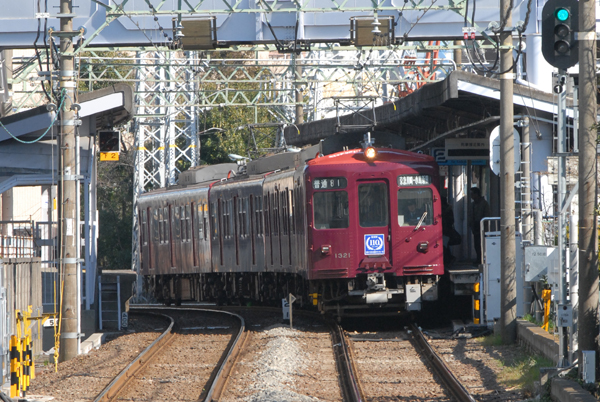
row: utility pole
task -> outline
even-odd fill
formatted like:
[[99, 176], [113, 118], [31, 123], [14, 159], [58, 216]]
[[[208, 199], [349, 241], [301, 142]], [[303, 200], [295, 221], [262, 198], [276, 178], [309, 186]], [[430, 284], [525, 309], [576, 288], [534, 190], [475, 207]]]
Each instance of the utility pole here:
[[[596, 117], [597, 113], [596, 78], [596, 2], [591, 0], [579, 0], [579, 30], [578, 34], [579, 50], [579, 105], [580, 109], [579, 144], [579, 287], [578, 326], [579, 363], [584, 361], [582, 351], [596, 351], [596, 367], [598, 367], [598, 335], [599, 331], [598, 308], [598, 248], [596, 203], [597, 199], [597, 138]], [[596, 368], [596, 376], [600, 372]]]
[[512, 51], [512, 15], [511, 2], [507, 0], [501, 0], [500, 5], [501, 30], [500, 35], [501, 45], [506, 48], [500, 51], [500, 127], [500, 152], [501, 156], [500, 177], [502, 198], [500, 202], [501, 226], [501, 248], [502, 252], [501, 271], [501, 339], [504, 344], [513, 344], [516, 340], [516, 262], [515, 228], [514, 161], [514, 121], [513, 98], [513, 81], [516, 77], [514, 73]]
[[76, 171], [75, 113], [72, 107], [75, 98], [76, 86], [74, 71], [73, 38], [79, 34], [72, 31], [72, 0], [60, 0], [60, 31], [55, 33], [60, 39], [60, 96], [63, 100], [61, 113], [59, 139], [60, 148], [58, 152], [61, 156], [58, 168], [60, 172], [61, 191], [58, 196], [60, 207], [59, 224], [61, 236], [60, 240], [59, 259], [60, 273], [64, 282], [64, 288], [61, 303], [61, 329], [60, 338], [59, 361], [67, 361], [77, 356], [79, 340], [78, 321], [79, 308], [78, 299], [78, 280], [77, 241], [76, 237], [78, 221], [76, 214], [77, 199], [76, 184], [77, 180]]
[[13, 56], [13, 49], [5, 49], [0, 52], [0, 117], [5, 117], [12, 114], [12, 90], [13, 68], [12, 60]]
[[[557, 192], [558, 206], [558, 218], [557, 243], [559, 267], [559, 294], [555, 299], [558, 303], [557, 307], [559, 311], [566, 310], [569, 305], [567, 298], [567, 284], [566, 280], [567, 268], [565, 248], [567, 243], [566, 238], [566, 212], [565, 208], [566, 196], [566, 109], [567, 75], [566, 69], [558, 68], [558, 80], [557, 91], [558, 95], [557, 112], [557, 176], [558, 188]], [[557, 325], [559, 328], [559, 344], [558, 367], [567, 367], [569, 364], [568, 343], [568, 327], [559, 319]]]

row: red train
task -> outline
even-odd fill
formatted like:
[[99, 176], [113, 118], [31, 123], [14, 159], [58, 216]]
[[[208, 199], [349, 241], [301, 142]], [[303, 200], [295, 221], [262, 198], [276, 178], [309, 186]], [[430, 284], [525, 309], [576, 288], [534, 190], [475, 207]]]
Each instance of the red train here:
[[438, 300], [438, 281], [444, 273], [441, 213], [438, 167], [431, 156], [390, 148], [374, 148], [367, 136], [361, 148], [328, 153], [318, 146], [298, 152], [283, 153], [242, 164], [222, 164], [194, 169], [181, 173], [179, 186], [145, 193], [139, 199], [141, 267], [147, 293], [166, 303], [188, 300], [244, 303], [253, 302], [279, 302], [291, 292], [300, 303], [318, 306], [319, 310], [343, 316], [382, 311], [420, 310], [424, 302]]

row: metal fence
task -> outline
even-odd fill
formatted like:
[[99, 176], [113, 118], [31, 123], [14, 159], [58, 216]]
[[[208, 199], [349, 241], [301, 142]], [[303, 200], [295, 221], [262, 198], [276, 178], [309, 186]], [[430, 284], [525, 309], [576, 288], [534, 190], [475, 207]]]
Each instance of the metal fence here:
[[[33, 258], [16, 258], [0, 259], [0, 273], [2, 286], [5, 290], [5, 310], [6, 324], [0, 324], [0, 327], [6, 325], [6, 331], [8, 335], [17, 334], [17, 322], [16, 311], [18, 310], [24, 313], [28, 313], [28, 307], [31, 306], [31, 317], [41, 317], [43, 312], [42, 305], [42, 286], [41, 263], [40, 258], [37, 257]], [[34, 344], [34, 354], [39, 354], [42, 350], [42, 337], [41, 326], [32, 325], [32, 337]], [[5, 344], [5, 338], [2, 338], [3, 349], [9, 347], [8, 343]]]
[[0, 258], [30, 258], [36, 256], [34, 237], [18, 236], [8, 236], [0, 235]]
[[[10, 358], [9, 356], [10, 346], [9, 339], [10, 341], [9, 318], [7, 308], [7, 298], [5, 284], [4, 275], [0, 273], [0, 363], [2, 368], [2, 376], [0, 384], [4, 384], [9, 379], [10, 367]], [[3, 273], [2, 264], [2, 260], [0, 260], [0, 272]]]

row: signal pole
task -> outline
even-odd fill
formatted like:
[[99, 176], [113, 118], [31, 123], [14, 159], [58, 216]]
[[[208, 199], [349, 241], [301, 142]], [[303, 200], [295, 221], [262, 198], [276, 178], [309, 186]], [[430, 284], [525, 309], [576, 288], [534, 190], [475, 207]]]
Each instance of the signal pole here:
[[61, 191], [58, 196], [60, 205], [59, 226], [61, 235], [60, 239], [59, 258], [60, 274], [64, 282], [64, 288], [61, 300], [61, 329], [60, 338], [59, 361], [67, 361], [77, 356], [79, 340], [78, 321], [79, 310], [78, 297], [78, 282], [77, 239], [76, 239], [78, 220], [76, 216], [77, 194], [76, 188], [77, 174], [76, 170], [75, 115], [72, 106], [75, 98], [76, 84], [74, 72], [73, 38], [79, 34], [72, 31], [72, 0], [60, 0], [60, 31], [54, 33], [60, 37], [60, 96], [63, 100], [61, 113], [59, 139], [61, 157], [58, 168], [60, 172]]
[[[578, 328], [579, 362], [583, 362], [583, 356], [582, 351], [596, 351], [596, 367], [598, 367], [598, 336], [599, 330], [598, 307], [598, 257], [597, 216], [596, 208], [597, 196], [597, 134], [596, 121], [597, 109], [596, 86], [596, 2], [591, 0], [580, 0], [579, 5], [579, 30], [578, 34], [579, 50], [579, 105], [580, 109], [579, 132], [579, 287]], [[598, 378], [599, 369], [595, 369]]]
[[[517, 331], [516, 310], [516, 250], [515, 237], [514, 152], [514, 136], [513, 81], [516, 77], [514, 72], [512, 52], [512, 15], [511, 2], [507, 0], [501, 0], [500, 4], [501, 32], [501, 45], [506, 48], [501, 50], [500, 61], [500, 152], [501, 156], [500, 177], [502, 198], [500, 202], [501, 214], [501, 248], [502, 252], [501, 271], [501, 315], [500, 319], [501, 331], [501, 339], [504, 344], [513, 344], [516, 340]], [[505, 21], [501, 20], [506, 17]]]

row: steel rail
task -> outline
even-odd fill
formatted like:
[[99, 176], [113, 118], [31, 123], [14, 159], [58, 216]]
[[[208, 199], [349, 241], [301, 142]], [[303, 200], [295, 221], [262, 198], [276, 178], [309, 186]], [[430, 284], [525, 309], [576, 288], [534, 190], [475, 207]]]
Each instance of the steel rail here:
[[206, 402], [218, 401], [228, 381], [230, 373], [238, 358], [247, 338], [247, 334], [245, 331], [245, 320], [239, 315], [225, 310], [221, 310], [201, 308], [191, 308], [157, 307], [144, 306], [139, 306], [133, 307], [136, 309], [144, 309], [149, 308], [162, 310], [183, 311], [191, 311], [206, 312], [220, 314], [227, 314], [240, 320], [240, 327], [236, 336], [229, 342], [227, 353], [220, 365], [218, 371], [207, 386], [208, 391], [204, 400]]
[[223, 310], [200, 310], [203, 311], [207, 311], [225, 313], [240, 319], [240, 328], [236, 337], [230, 345], [229, 349], [210, 387], [206, 397], [203, 401], [207, 402], [218, 401], [229, 380], [230, 374], [248, 338], [248, 335], [245, 331], [245, 322], [242, 316]]
[[142, 312], [168, 318], [171, 322], [168, 328], [115, 378], [96, 398], [93, 402], [106, 402], [114, 400], [131, 379], [135, 377], [140, 370], [144, 368], [151, 359], [171, 340], [174, 335], [172, 330], [175, 323], [172, 317], [163, 314], [145, 311], [150, 310], [190, 311], [205, 312], [221, 314], [226, 314], [240, 319], [240, 327], [236, 337], [232, 339], [229, 344], [227, 353], [211, 383], [204, 402], [218, 401], [223, 390], [227, 382], [230, 373], [244, 345], [245, 336], [245, 321], [241, 316], [227, 311], [209, 309], [179, 308], [155, 306], [131, 306], [131, 311]]
[[[356, 368], [353, 361], [351, 349], [348, 345], [343, 329], [331, 318], [327, 319], [316, 313], [298, 310], [293, 313], [306, 317], [324, 319], [329, 328], [332, 339], [332, 346], [338, 372], [342, 398], [346, 402], [361, 402], [366, 401], [358, 380]], [[230, 348], [211, 384], [206, 396], [202, 401], [206, 402], [218, 402], [229, 380], [230, 374], [238, 359], [249, 337], [245, 330], [245, 322], [243, 317], [231, 312], [227, 311], [227, 307], [220, 309], [189, 308], [179, 309], [171, 307], [147, 306], [138, 305], [133, 309], [149, 308], [161, 310], [165, 309], [178, 311], [185, 310], [203, 311], [229, 314], [240, 319], [241, 325], [236, 338], [230, 342]], [[261, 310], [275, 311], [279, 312], [281, 309], [265, 307]], [[236, 306], [237, 310], [245, 310], [256, 309], [256, 307], [250, 308]]]
[[330, 325], [332, 338], [333, 350], [338, 371], [340, 378], [340, 382], [342, 394], [342, 399], [347, 402], [361, 402], [366, 400], [363, 394], [357, 378], [356, 372], [343, 329], [339, 325], [331, 320], [327, 321]]
[[457, 378], [453, 374], [424, 337], [420, 329], [415, 324], [411, 324], [410, 329], [411, 329], [413, 338], [420, 349], [422, 354], [424, 354], [431, 363], [433, 369], [440, 378], [452, 396], [460, 402], [475, 402], [475, 400]]
[[174, 325], [174, 319], [166, 315], [149, 312], [145, 312], [148, 314], [165, 317], [171, 321], [171, 322], [167, 329], [150, 345], [118, 375], [110, 383], [94, 400], [94, 402], [101, 402], [110, 401], [117, 397], [120, 391], [126, 386], [130, 379], [134, 377], [157, 353], [164, 346], [170, 341], [173, 336], [172, 329]]

